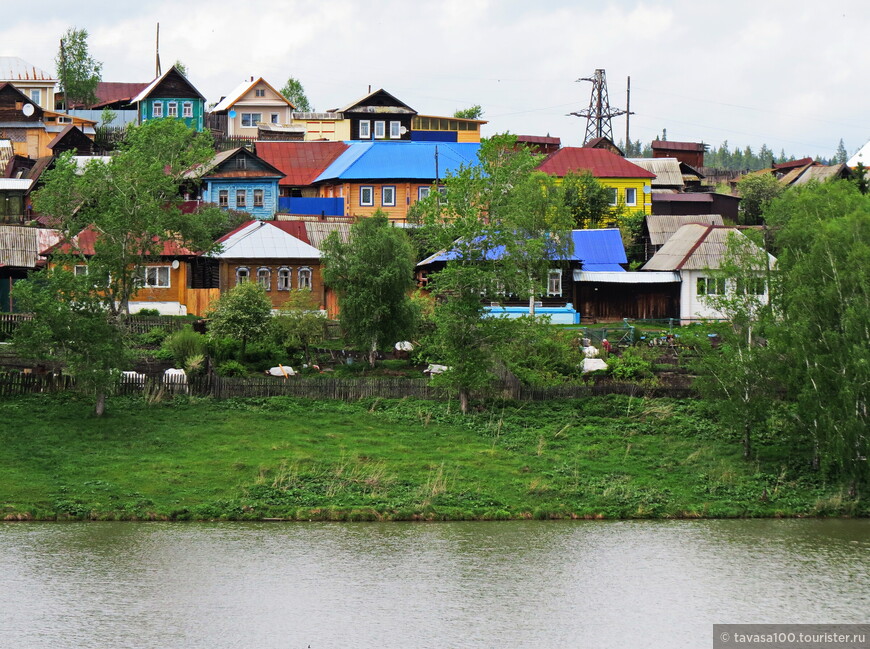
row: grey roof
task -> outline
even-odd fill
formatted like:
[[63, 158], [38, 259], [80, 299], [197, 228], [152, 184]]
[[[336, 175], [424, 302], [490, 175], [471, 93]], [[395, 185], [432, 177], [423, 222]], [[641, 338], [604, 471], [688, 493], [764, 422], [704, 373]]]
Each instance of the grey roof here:
[[0, 177], [0, 190], [25, 191], [25, 192], [29, 190], [34, 181], [28, 178], [4, 178]]
[[585, 282], [614, 283], [639, 284], [652, 283], [670, 283], [681, 282], [681, 277], [679, 273], [671, 271], [651, 272], [647, 271], [629, 272], [595, 271], [585, 271], [578, 269], [574, 269], [573, 274], [574, 281]]
[[823, 182], [841, 177], [845, 174], [846, 168], [846, 164], [836, 164], [831, 166], [817, 165], [811, 165], [803, 169], [793, 170], [779, 180], [785, 184], [794, 185], [801, 185], [812, 181]]
[[316, 260], [320, 258], [319, 250], [295, 237], [267, 221], [254, 221], [219, 240], [222, 245], [222, 251], [212, 256], [225, 259], [309, 259]]
[[[668, 271], [716, 269], [721, 267], [723, 257], [726, 251], [729, 237], [738, 237], [755, 247], [737, 228], [692, 223], [680, 227], [641, 269], [645, 271]], [[775, 258], [769, 254], [771, 265], [775, 264]]]
[[331, 232], [337, 231], [343, 242], [348, 242], [350, 232], [351, 224], [346, 222], [305, 221], [305, 226], [307, 234], [312, 246], [319, 249], [322, 247], [323, 242]]
[[716, 215], [706, 214], [704, 215], [646, 215], [646, 223], [650, 238], [650, 244], [658, 246], [663, 245], [678, 229], [684, 225], [692, 223], [698, 223], [721, 226], [725, 224], [721, 215]]
[[0, 82], [5, 81], [15, 82], [26, 81], [46, 81], [55, 82], [59, 80], [47, 72], [37, 67], [18, 57], [10, 56], [0, 56]]
[[653, 189], [665, 186], [670, 187], [680, 187], [684, 186], [683, 176], [679, 160], [675, 158], [626, 158], [627, 161], [637, 165], [656, 175], [656, 177], [650, 182]]
[[59, 231], [53, 229], [37, 228], [21, 226], [3, 225], [0, 228], [0, 266], [11, 266], [25, 268], [35, 268], [41, 260], [40, 252], [60, 242], [61, 235]]
[[[214, 107], [213, 112], [228, 110], [256, 85], [262, 82], [274, 90], [276, 90], [261, 77], [254, 80], [247, 80], [242, 82], [236, 87]], [[292, 103], [283, 96], [277, 89], [276, 92], [285, 104], [292, 107]], [[272, 97], [266, 101], [264, 97], [263, 104], [275, 101]]]

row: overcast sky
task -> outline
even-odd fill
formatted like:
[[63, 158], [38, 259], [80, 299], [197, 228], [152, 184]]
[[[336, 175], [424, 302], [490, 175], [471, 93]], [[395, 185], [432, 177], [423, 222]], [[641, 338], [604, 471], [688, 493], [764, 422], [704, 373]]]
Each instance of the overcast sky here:
[[[724, 3], [693, 0], [637, 1], [391, 0], [317, 2], [289, 0], [254, 3], [225, 0], [81, 1], [53, 5], [50, 11], [31, 11], [13, 0], [0, 0], [0, 55], [17, 56], [52, 73], [60, 36], [70, 26], [87, 28], [92, 56], [103, 63], [104, 81], [151, 81], [155, 75], [155, 27], [160, 22], [160, 56], [165, 69], [178, 58], [188, 67], [190, 80], [210, 102], [216, 102], [245, 78], [262, 76], [279, 89], [290, 75], [300, 79], [314, 108], [322, 110], [345, 105], [374, 89], [384, 88], [422, 114], [451, 115], [457, 109], [481, 103], [488, 123], [482, 132], [560, 136], [564, 145], [582, 145], [586, 121], [566, 114], [588, 107], [592, 84], [575, 80], [606, 69], [611, 107], [626, 108], [626, 77], [631, 76], [631, 138], [649, 142], [666, 129], [670, 140], [759, 147], [765, 143], [777, 153], [832, 156], [841, 137], [850, 155], [870, 139], [870, 59], [865, 52], [870, 25], [869, 0], [734, 0]], [[613, 119], [614, 140], [625, 138], [625, 117]]]

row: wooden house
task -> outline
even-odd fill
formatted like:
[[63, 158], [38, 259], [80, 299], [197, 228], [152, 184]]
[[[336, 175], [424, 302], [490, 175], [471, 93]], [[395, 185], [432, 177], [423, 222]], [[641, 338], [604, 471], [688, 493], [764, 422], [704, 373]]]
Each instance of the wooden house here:
[[663, 158], [674, 157], [690, 166], [694, 168], [699, 168], [704, 166], [704, 155], [708, 145], [701, 143], [685, 142], [681, 142], [662, 140], [654, 140], [651, 144], [653, 158]]
[[202, 201], [215, 204], [222, 208], [246, 212], [258, 219], [268, 219], [273, 218], [278, 208], [278, 183], [284, 174], [266, 161], [241, 147], [217, 153], [212, 160], [186, 173], [186, 178], [199, 180], [203, 182]]
[[329, 112], [342, 114], [349, 122], [350, 140], [411, 140], [412, 121], [417, 112], [406, 104], [384, 90], [380, 89], [374, 91], [342, 108], [333, 109]]
[[539, 170], [562, 179], [570, 173], [580, 173], [587, 171], [611, 191], [611, 205], [621, 205], [630, 210], [637, 210], [647, 214], [651, 213], [652, 206], [651, 193], [651, 184], [656, 175], [639, 166], [630, 162], [606, 149], [579, 147], [565, 147], [548, 156], [538, 167]]
[[481, 138], [480, 128], [488, 122], [485, 120], [425, 115], [416, 115], [412, 121], [411, 140], [418, 141], [465, 142], [472, 142], [479, 143]]
[[723, 226], [724, 222], [721, 215], [700, 214], [702, 215], [649, 215], [645, 216], [641, 240], [643, 247], [643, 257], [645, 261], [651, 258], [679, 228], [686, 224], [695, 223]]
[[740, 198], [734, 195], [711, 192], [685, 192], [681, 193], [652, 193], [652, 214], [659, 215], [720, 215], [725, 219], [733, 223], [737, 222]]
[[237, 86], [215, 106], [210, 115], [210, 119], [214, 116], [224, 116], [225, 128], [220, 130], [229, 137], [258, 137], [258, 124], [279, 125], [289, 125], [292, 120], [292, 114], [294, 107], [290, 101], [261, 77], [256, 80], [252, 77]]
[[339, 197], [344, 199], [344, 216], [370, 216], [379, 210], [395, 221], [405, 219], [411, 205], [429, 194], [434, 184], [448, 172], [455, 171], [462, 165], [476, 165], [480, 145], [475, 143], [403, 142], [376, 142], [351, 142], [346, 150], [339, 156], [315, 179], [313, 184], [319, 188], [319, 196], [325, 198]]
[[150, 119], [170, 118], [182, 120], [186, 125], [198, 131], [202, 131], [204, 127], [204, 110], [205, 98], [187, 79], [177, 68], [174, 66], [152, 82], [130, 102], [136, 105], [140, 124]]
[[0, 312], [14, 312], [15, 306], [11, 297], [11, 289], [17, 281], [25, 278], [32, 272], [45, 265], [45, 260], [40, 254], [43, 250], [56, 244], [60, 238], [60, 233], [53, 229], [7, 225], [0, 225]]

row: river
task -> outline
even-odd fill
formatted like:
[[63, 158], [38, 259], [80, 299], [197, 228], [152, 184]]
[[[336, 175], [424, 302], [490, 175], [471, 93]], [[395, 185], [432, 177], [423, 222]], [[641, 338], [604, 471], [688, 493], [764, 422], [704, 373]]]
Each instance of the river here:
[[870, 520], [727, 520], [687, 521], [408, 523], [20, 523], [0, 524], [0, 646], [18, 649], [115, 648], [249, 648], [264, 649], [516, 647], [671, 648], [712, 646], [713, 623], [866, 623], [870, 617]]

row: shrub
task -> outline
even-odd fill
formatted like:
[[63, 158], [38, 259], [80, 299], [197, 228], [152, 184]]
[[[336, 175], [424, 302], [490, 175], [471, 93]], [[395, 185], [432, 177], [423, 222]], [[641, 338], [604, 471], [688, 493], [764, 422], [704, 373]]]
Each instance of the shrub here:
[[194, 376], [202, 374], [205, 369], [205, 364], [206, 358], [204, 354], [195, 354], [188, 357], [185, 363], [184, 368], [188, 376]]
[[186, 325], [184, 328], [172, 334], [165, 339], [163, 343], [163, 348], [169, 350], [174, 361], [178, 367], [184, 367], [189, 358], [196, 355], [203, 355], [205, 351], [205, 340], [204, 336], [194, 331], [190, 325]]
[[233, 377], [246, 376], [248, 372], [246, 366], [239, 362], [234, 360], [229, 360], [217, 365], [216, 372], [219, 376], [226, 377]]
[[635, 380], [652, 377], [652, 364], [649, 360], [645, 359], [639, 349], [635, 348], [627, 348], [620, 357], [614, 356], [610, 356], [608, 360], [610, 372], [613, 377], [618, 380]]
[[138, 339], [139, 345], [148, 346], [160, 345], [168, 335], [164, 329], [160, 327], [153, 327], [147, 332], [139, 335]]
[[143, 308], [138, 311], [136, 315], [141, 316], [160, 316], [160, 310], [156, 309]]

